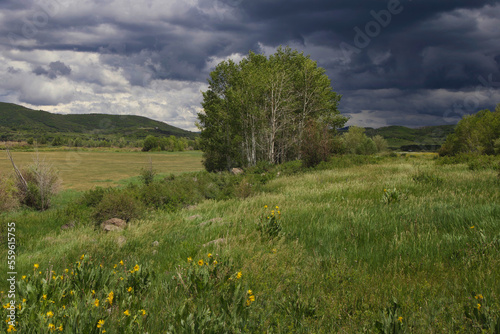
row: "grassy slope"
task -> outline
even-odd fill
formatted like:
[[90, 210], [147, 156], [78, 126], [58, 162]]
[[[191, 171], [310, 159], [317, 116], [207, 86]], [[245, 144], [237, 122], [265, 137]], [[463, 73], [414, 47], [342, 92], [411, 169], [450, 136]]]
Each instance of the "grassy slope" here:
[[110, 134], [119, 134], [123, 136], [134, 135], [137, 137], [144, 137], [148, 134], [154, 133], [165, 135], [172, 135], [192, 138], [196, 134], [172, 126], [162, 122], [152, 120], [145, 117], [129, 115], [125, 116], [116, 115], [100, 114], [60, 115], [47, 112], [29, 109], [19, 105], [0, 102], [0, 127], [5, 132], [20, 131], [26, 134], [55, 133], [87, 133]]
[[[111, 265], [123, 259], [126, 263], [148, 265], [158, 273], [144, 307], [155, 316], [149, 319], [150, 332], [158, 332], [166, 326], [162, 321], [182, 303], [165, 287], [177, 265], [186, 263], [186, 257], [204, 258], [208, 252], [231, 259], [235, 269], [242, 272], [245, 286], [252, 289], [257, 298], [252, 311], [263, 329], [273, 327], [275, 332], [333, 332], [356, 333], [374, 330], [374, 321], [382, 319], [381, 312], [396, 298], [401, 308], [402, 321], [416, 333], [470, 333], [472, 329], [464, 318], [464, 307], [476, 306], [475, 295], [481, 294], [494, 310], [500, 305], [500, 258], [498, 243], [500, 239], [500, 198], [496, 174], [492, 171], [470, 171], [463, 165], [437, 166], [428, 158], [396, 158], [373, 165], [312, 172], [304, 175], [279, 178], [267, 184], [263, 192], [245, 200], [235, 199], [221, 202], [205, 201], [192, 210], [173, 213], [152, 212], [147, 218], [134, 222], [123, 232], [104, 234], [84, 226], [68, 231], [60, 231], [58, 227], [64, 223], [52, 210], [37, 217], [37, 226], [29, 225], [29, 216], [15, 215], [8, 218], [18, 222], [18, 273], [30, 273], [34, 262], [45, 268], [51, 263], [57, 273], [84, 253]], [[283, 228], [287, 235], [283, 240], [267, 241], [256, 230], [257, 220], [270, 212], [264, 209], [264, 205], [281, 207]], [[395, 188], [406, 195], [400, 202], [387, 205], [381, 202], [385, 190]], [[441, 183], [412, 181], [412, 176], [424, 172], [442, 179]], [[228, 240], [227, 244], [204, 247], [206, 242], [222, 237]], [[222, 223], [199, 226], [202, 221], [222, 217]], [[193, 221], [187, 218], [196, 214], [201, 216]], [[159, 247], [153, 247], [153, 241], [159, 241]], [[4, 246], [0, 254], [5, 257], [6, 251]], [[304, 312], [312, 307], [315, 311]]]

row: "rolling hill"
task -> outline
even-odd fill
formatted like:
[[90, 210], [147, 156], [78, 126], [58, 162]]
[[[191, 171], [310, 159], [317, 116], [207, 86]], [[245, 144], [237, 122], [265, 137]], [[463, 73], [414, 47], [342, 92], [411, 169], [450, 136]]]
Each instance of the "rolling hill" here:
[[29, 134], [35, 136], [39, 135], [74, 134], [119, 135], [124, 137], [143, 138], [151, 134], [159, 136], [171, 136], [191, 138], [196, 137], [196, 133], [187, 131], [167, 124], [163, 122], [153, 120], [142, 116], [125, 115], [93, 114], [79, 114], [67, 115], [55, 114], [39, 110], [34, 110], [15, 104], [0, 102], [0, 131], [1, 135], [0, 140], [16, 140], [22, 133], [22, 138]]

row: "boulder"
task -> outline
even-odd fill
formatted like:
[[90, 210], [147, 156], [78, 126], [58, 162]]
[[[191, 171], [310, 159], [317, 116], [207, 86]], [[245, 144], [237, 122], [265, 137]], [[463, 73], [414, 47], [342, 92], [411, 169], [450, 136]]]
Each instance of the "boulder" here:
[[233, 175], [239, 175], [244, 173], [244, 171], [240, 168], [233, 168], [230, 170]]
[[123, 230], [126, 226], [127, 224], [124, 220], [117, 218], [111, 218], [101, 224], [101, 229], [107, 232], [112, 231], [119, 231]]

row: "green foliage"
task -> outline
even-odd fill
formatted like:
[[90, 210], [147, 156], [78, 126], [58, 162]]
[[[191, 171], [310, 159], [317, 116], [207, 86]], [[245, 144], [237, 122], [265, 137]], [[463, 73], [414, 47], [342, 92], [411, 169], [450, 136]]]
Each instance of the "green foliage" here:
[[[40, 269], [38, 264], [34, 264], [33, 273], [24, 276], [16, 282], [17, 304], [13, 306], [17, 309], [15, 329], [22, 333], [32, 333], [35, 328], [37, 333], [50, 333], [54, 332], [73, 333], [102, 333], [104, 329], [108, 332], [131, 333], [136, 333], [143, 330], [149, 315], [143, 306], [144, 293], [148, 291], [151, 281], [151, 274], [149, 270], [138, 265], [128, 268], [123, 261], [111, 268], [105, 263], [98, 263], [87, 255], [82, 255], [79, 261], [74, 263], [63, 272], [54, 272], [51, 267]], [[1, 321], [0, 329], [10, 332], [8, 322]], [[8, 300], [3, 310], [6, 315], [10, 306]]]
[[365, 133], [365, 129], [360, 127], [350, 126], [348, 132], [343, 135], [343, 141], [345, 146], [346, 152], [350, 154], [369, 155], [376, 153], [378, 151], [376, 143], [370, 138], [367, 137]]
[[374, 154], [378, 152], [377, 147], [375, 143], [372, 139], [365, 136], [361, 142], [356, 148], [355, 152], [356, 154], [365, 155], [369, 155]]
[[230, 60], [222, 62], [210, 73], [209, 88], [203, 95], [203, 113], [198, 113], [199, 127], [201, 131], [200, 147], [204, 153], [204, 165], [208, 171], [217, 171], [228, 170], [233, 167], [246, 167], [255, 165], [259, 161], [266, 161], [272, 164], [295, 160], [299, 157], [301, 149], [307, 148], [307, 153], [312, 151], [304, 145], [315, 144], [302, 142], [310, 135], [316, 138], [316, 133], [303, 134], [309, 121], [322, 122], [321, 128], [328, 127], [334, 128], [341, 127], [347, 120], [339, 114], [337, 107], [340, 97], [331, 88], [331, 84], [324, 70], [307, 56], [287, 48], [280, 47], [275, 54], [268, 57], [251, 53], [238, 64]]
[[404, 317], [402, 315], [401, 307], [396, 300], [394, 300], [392, 306], [386, 308], [381, 312], [380, 319], [374, 324], [379, 333], [390, 334], [407, 333], [406, 326], [404, 325], [405, 321]]
[[93, 217], [98, 225], [99, 224], [106, 220], [113, 218], [119, 218], [129, 222], [132, 219], [140, 217], [144, 209], [142, 204], [130, 191], [116, 190], [109, 191], [104, 194], [100, 202], [96, 205]]
[[305, 167], [314, 167], [323, 161], [327, 161], [333, 152], [333, 138], [326, 125], [322, 125], [315, 121], [311, 120], [308, 123], [303, 135], [301, 150], [301, 159]]
[[500, 314], [498, 311], [497, 305], [493, 306], [493, 307], [489, 305], [488, 298], [485, 298], [482, 294], [478, 294], [473, 297], [475, 298], [470, 298], [470, 302], [464, 307], [464, 311], [467, 321], [471, 328], [475, 328], [479, 329], [483, 333], [489, 333], [496, 334], [500, 333]]
[[489, 155], [496, 154], [496, 148], [495, 144], [500, 137], [500, 109], [497, 105], [496, 111], [492, 112], [488, 110], [482, 110], [475, 114], [466, 116], [458, 123], [454, 133], [449, 135], [438, 153], [442, 156], [454, 155], [462, 153], [479, 154], [484, 154]]
[[114, 191], [110, 188], [106, 189], [101, 187], [96, 187], [84, 192], [79, 201], [82, 204], [89, 207], [94, 207], [98, 205], [101, 201], [105, 195], [105, 194]]
[[141, 169], [141, 173], [140, 178], [141, 176], [141, 181], [147, 186], [151, 184], [154, 180], [156, 173], [156, 171], [154, 170], [151, 158], [149, 160], [148, 166], [144, 168]]
[[[260, 231], [263, 236], [267, 238], [275, 238], [281, 235], [282, 228], [281, 219], [281, 212], [278, 206], [269, 211], [271, 212], [266, 212], [261, 219], [259, 224], [257, 227], [258, 231]], [[264, 208], [267, 209], [267, 204]]]
[[405, 198], [405, 195], [395, 188], [391, 189], [384, 189], [384, 193], [382, 198], [382, 202], [387, 205], [390, 204], [399, 202], [400, 200]]
[[384, 139], [381, 135], [377, 135], [373, 137], [373, 141], [376, 147], [377, 151], [377, 152], [381, 153], [386, 151], [388, 147], [388, 143], [386, 139]]

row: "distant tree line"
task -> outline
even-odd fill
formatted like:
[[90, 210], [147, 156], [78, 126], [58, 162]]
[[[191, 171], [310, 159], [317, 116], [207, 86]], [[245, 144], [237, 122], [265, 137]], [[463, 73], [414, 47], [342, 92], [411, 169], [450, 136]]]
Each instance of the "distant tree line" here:
[[500, 154], [500, 102], [493, 113], [489, 109], [482, 110], [475, 114], [466, 116], [458, 123], [453, 134], [449, 135], [439, 151], [440, 156], [449, 156], [463, 153], [467, 154], [488, 155], [496, 155]]
[[125, 137], [107, 136], [99, 136], [95, 137], [89, 136], [74, 136], [56, 135], [54, 136], [42, 135], [38, 137], [29, 137], [21, 142], [25, 142], [31, 146], [47, 146], [58, 147], [62, 146], [80, 148], [103, 148], [107, 147], [130, 148], [139, 148], [145, 151], [174, 151], [195, 150], [199, 149], [199, 138], [192, 139], [172, 136], [166, 137], [162, 137], [148, 136], [144, 139], [129, 139]]

